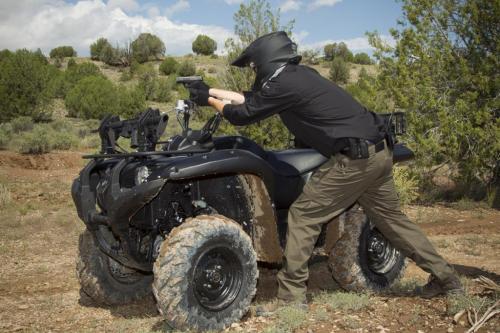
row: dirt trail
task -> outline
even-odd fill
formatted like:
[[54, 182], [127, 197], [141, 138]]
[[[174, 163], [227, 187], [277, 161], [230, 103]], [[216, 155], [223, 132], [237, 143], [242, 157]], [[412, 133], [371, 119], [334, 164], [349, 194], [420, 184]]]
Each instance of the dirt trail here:
[[[99, 307], [79, 291], [74, 269], [78, 236], [84, 227], [76, 216], [70, 195], [70, 184], [83, 164], [78, 153], [56, 153], [40, 156], [26, 156], [8, 152], [0, 152], [0, 180], [9, 189], [11, 202], [0, 210], [0, 332], [147, 332], [168, 330], [157, 311], [152, 297], [138, 303], [117, 307]], [[466, 322], [452, 325], [445, 298], [429, 301], [412, 297], [408, 292], [414, 285], [425, 281], [426, 275], [411, 263], [399, 289], [391, 293], [369, 296], [368, 304], [357, 310], [334, 309], [317, 300], [313, 302], [307, 318], [288, 318], [293, 321], [303, 320], [295, 332], [452, 332], [466, 332]], [[444, 206], [424, 207], [406, 207], [407, 214], [423, 228], [443, 256], [455, 265], [456, 270], [462, 275], [472, 293], [480, 292], [471, 279], [483, 274], [500, 283], [500, 211], [479, 208], [463, 211]], [[329, 272], [324, 258], [315, 258], [312, 264], [309, 286], [313, 298], [323, 291], [334, 294], [338, 289]], [[276, 293], [275, 268], [260, 267], [259, 288], [255, 303], [269, 301]], [[282, 323], [280, 318], [261, 318], [248, 315], [240, 324], [234, 325], [231, 331], [259, 332]], [[500, 332], [500, 321], [497, 317], [479, 332]]]

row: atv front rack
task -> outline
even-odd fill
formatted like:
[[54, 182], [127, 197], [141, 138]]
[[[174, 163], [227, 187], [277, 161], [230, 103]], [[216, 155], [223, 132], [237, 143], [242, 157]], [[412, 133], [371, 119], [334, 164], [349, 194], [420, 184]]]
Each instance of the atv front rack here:
[[119, 159], [133, 157], [146, 157], [156, 155], [160, 156], [179, 155], [188, 155], [211, 152], [207, 149], [190, 150], [186, 149], [186, 150], [159, 151], [134, 152], [120, 153], [91, 154], [82, 156], [83, 159], [90, 159], [113, 158], [117, 158]]

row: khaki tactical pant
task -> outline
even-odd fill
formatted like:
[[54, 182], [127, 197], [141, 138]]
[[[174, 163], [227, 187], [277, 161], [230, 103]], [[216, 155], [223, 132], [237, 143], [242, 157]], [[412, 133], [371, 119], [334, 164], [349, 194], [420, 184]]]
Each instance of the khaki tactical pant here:
[[387, 148], [376, 153], [371, 144], [369, 159], [352, 160], [343, 154], [337, 154], [319, 168], [305, 185], [302, 193], [290, 208], [288, 216], [288, 229], [284, 265], [278, 275], [278, 298], [291, 301], [301, 301], [305, 300], [306, 284], [308, 277], [308, 261], [312, 253], [323, 224], [330, 221], [356, 202], [360, 204], [380, 232], [399, 250], [425, 271], [433, 274], [439, 279], [445, 281], [455, 275], [454, 270], [437, 252], [418, 226], [410, 221], [401, 211], [392, 175], [392, 152]]

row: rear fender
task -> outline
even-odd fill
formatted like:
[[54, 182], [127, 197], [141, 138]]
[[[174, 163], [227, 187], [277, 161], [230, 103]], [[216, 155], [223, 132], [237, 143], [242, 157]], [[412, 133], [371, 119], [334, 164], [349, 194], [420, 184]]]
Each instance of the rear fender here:
[[243, 179], [243, 189], [249, 202], [252, 218], [251, 236], [258, 260], [263, 262], [272, 263], [281, 263], [283, 254], [279, 241], [276, 213], [265, 185], [260, 177], [252, 174], [247, 174], [239, 176]]

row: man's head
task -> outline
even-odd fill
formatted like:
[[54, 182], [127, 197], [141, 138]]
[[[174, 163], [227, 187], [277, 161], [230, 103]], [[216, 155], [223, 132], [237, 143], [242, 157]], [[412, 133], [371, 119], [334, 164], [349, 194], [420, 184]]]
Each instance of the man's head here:
[[285, 32], [281, 31], [268, 34], [260, 37], [251, 43], [241, 54], [238, 58], [231, 63], [233, 66], [242, 67], [250, 66], [255, 71], [257, 75], [254, 87], [260, 87], [277, 69], [285, 64], [290, 63], [298, 64], [301, 60], [301, 56], [297, 54], [297, 48], [296, 44], [292, 42]]

